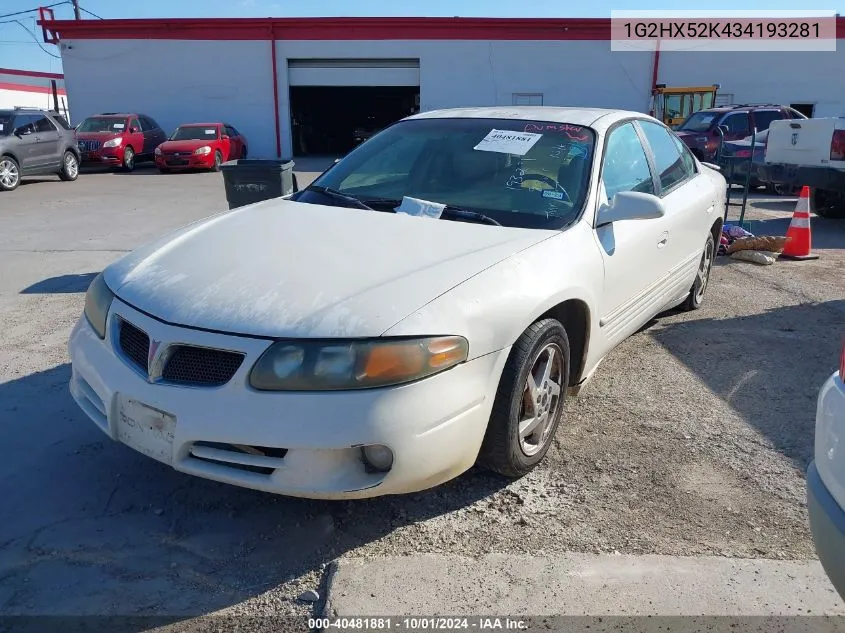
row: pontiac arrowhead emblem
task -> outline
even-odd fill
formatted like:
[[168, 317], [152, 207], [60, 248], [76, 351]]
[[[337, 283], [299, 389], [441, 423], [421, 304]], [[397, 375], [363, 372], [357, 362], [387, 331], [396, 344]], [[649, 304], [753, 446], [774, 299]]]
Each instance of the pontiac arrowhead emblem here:
[[161, 344], [161, 341], [151, 339], [148, 352], [148, 371], [152, 369], [153, 363], [154, 360]]

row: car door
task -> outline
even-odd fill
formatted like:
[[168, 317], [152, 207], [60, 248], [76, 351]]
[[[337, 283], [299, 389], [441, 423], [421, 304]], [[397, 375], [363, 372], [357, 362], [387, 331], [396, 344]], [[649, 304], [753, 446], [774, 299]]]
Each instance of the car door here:
[[14, 117], [13, 126], [13, 133], [17, 140], [13, 149], [18, 158], [22, 172], [30, 171], [37, 168], [39, 164], [37, 141], [34, 124], [36, 119], [35, 115], [19, 114]]
[[751, 134], [751, 130], [749, 114], [747, 111], [729, 113], [724, 116], [719, 125], [727, 128], [724, 137], [726, 141], [743, 139]]
[[[604, 263], [605, 279], [600, 308], [600, 327], [610, 347], [632, 333], [653, 315], [652, 309], [668, 267], [666, 253], [667, 224], [665, 218], [622, 220], [596, 227], [595, 234]], [[613, 127], [607, 135], [602, 161], [597, 213], [603, 204], [613, 204], [614, 197], [618, 192], [629, 191], [657, 194], [659, 187], [640, 132], [632, 120]]]
[[242, 157], [243, 153], [243, 139], [233, 127], [229, 125], [224, 125], [224, 133], [229, 136], [230, 148], [230, 153], [228, 157], [228, 161]]
[[58, 166], [61, 162], [63, 150], [62, 135], [50, 119], [45, 115], [37, 115], [34, 122], [34, 126], [37, 146], [36, 154], [39, 162], [39, 167], [49, 167]]
[[[137, 154], [147, 156], [153, 154], [155, 147], [152, 132], [154, 131], [150, 128], [149, 124], [144, 122], [144, 117], [133, 117], [130, 118], [130, 130], [134, 129], [138, 130], [137, 135], [141, 135], [142, 139], [136, 152]], [[135, 135], [137, 134], [133, 134], [133, 143]]]
[[764, 109], [751, 112], [752, 120], [752, 125], [758, 133], [768, 129], [772, 121], [787, 118], [786, 112], [780, 109]]
[[145, 115], [143, 116], [151, 130], [151, 136], [153, 139], [153, 150], [167, 140], [167, 135], [158, 123], [151, 117]]
[[663, 200], [666, 213], [664, 217], [666, 241], [664, 249], [666, 271], [663, 305], [689, 292], [694, 280], [705, 244], [709, 228], [717, 218], [715, 192], [710, 178], [700, 173], [692, 155], [680, 139], [666, 127], [656, 122], [641, 120], [637, 124], [645, 137], [659, 185], [657, 195]]

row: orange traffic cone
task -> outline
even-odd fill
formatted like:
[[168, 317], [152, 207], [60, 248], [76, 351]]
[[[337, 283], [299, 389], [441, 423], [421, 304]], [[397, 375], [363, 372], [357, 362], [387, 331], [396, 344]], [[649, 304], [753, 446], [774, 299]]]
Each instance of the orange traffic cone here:
[[810, 260], [819, 259], [819, 255], [811, 253], [810, 200], [810, 191], [808, 186], [803, 186], [793, 216], [786, 235], [786, 242], [781, 257], [786, 259], [797, 260]]

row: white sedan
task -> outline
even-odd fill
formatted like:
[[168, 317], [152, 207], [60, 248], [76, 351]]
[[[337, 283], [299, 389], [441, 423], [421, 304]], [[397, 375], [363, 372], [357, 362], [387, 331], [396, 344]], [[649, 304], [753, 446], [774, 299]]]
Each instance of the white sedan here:
[[845, 599], [845, 343], [842, 345], [839, 370], [831, 375], [822, 387], [817, 400], [814, 459], [809, 466], [807, 474], [807, 492], [809, 520], [818, 556], [829, 577], [841, 596]]
[[617, 110], [528, 107], [455, 109], [418, 114], [382, 130], [293, 197], [257, 203], [207, 218], [143, 247], [107, 267], [89, 286], [84, 313], [70, 336], [71, 392], [83, 411], [112, 438], [178, 470], [214, 480], [285, 495], [337, 499], [406, 493], [435, 487], [479, 463], [506, 476], [521, 477], [542, 461], [564, 416], [564, 398], [589, 378], [605, 354], [655, 315], [676, 305], [696, 310], [704, 298], [722, 222], [726, 185], [721, 173], [699, 162], [667, 126], [642, 114]]

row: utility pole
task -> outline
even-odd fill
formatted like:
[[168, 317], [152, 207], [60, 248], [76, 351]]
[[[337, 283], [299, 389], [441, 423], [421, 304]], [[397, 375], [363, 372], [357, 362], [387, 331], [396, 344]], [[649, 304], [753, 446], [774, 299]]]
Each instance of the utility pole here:
[[81, 14], [79, 4], [79, 0], [72, 0], [73, 7], [74, 9], [75, 19], [77, 20], [81, 20]]

